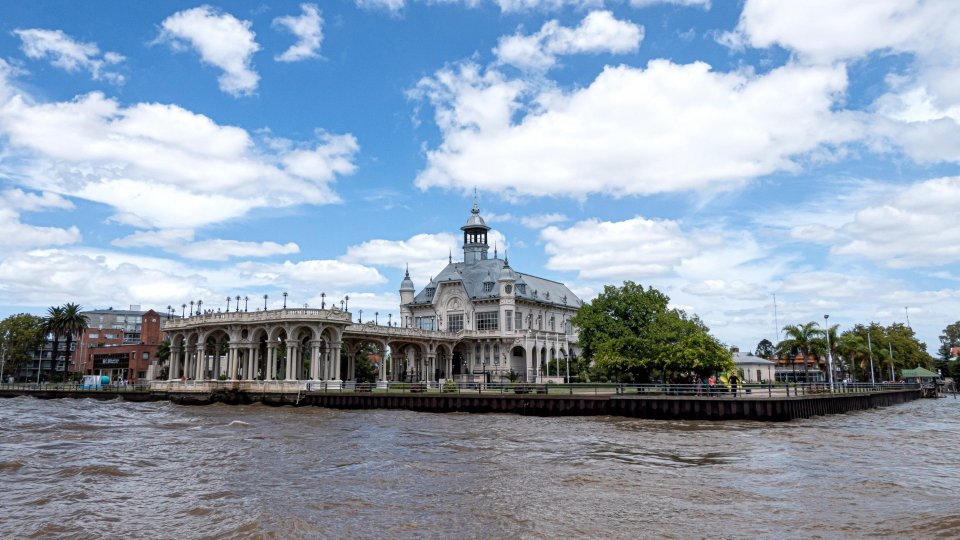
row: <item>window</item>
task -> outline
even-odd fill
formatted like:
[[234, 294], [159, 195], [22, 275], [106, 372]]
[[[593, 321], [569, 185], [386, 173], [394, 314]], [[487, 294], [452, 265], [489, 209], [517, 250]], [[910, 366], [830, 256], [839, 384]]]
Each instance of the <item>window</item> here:
[[149, 358], [149, 353], [147, 352], [143, 352], [142, 355], [142, 359], [144, 360], [148, 360]]
[[116, 338], [116, 334], [110, 333], [106, 333], [102, 336], [106, 339], [114, 339]]
[[493, 291], [494, 282], [484, 282], [483, 285], [483, 292], [488, 293]]
[[458, 332], [463, 330], [464, 320], [464, 314], [451, 314], [447, 316], [448, 321], [447, 326], [447, 331], [452, 332]]
[[430, 287], [426, 289], [426, 295], [428, 299], [432, 299], [435, 293], [436, 289], [434, 287]]
[[518, 294], [526, 294], [526, 285], [524, 284], [517, 284], [516, 286], [516, 290]]
[[522, 314], [519, 310], [515, 314], [515, 328], [518, 330], [522, 330], [523, 322], [522, 318]]
[[88, 338], [93, 339], [99, 338], [99, 333], [93, 332], [95, 333], [90, 333], [88, 336]]
[[513, 317], [513, 310], [505, 310], [505, 328], [508, 332], [513, 330], [513, 324], [514, 320]]
[[493, 361], [494, 365], [499, 365], [500, 363], [499, 344], [495, 343], [493, 347]]
[[489, 343], [484, 345], [484, 363], [490, 363], [490, 345]]
[[476, 314], [477, 331], [483, 331], [498, 330], [498, 324], [499, 312], [484, 312]]
[[549, 322], [549, 330], [551, 331], [555, 331], [555, 318], [552, 316], [551, 315]]
[[474, 360], [476, 365], [479, 365], [481, 362], [481, 348], [480, 344], [476, 344], [475, 349]]
[[420, 317], [416, 319], [417, 327], [423, 330], [434, 330], [435, 317]]

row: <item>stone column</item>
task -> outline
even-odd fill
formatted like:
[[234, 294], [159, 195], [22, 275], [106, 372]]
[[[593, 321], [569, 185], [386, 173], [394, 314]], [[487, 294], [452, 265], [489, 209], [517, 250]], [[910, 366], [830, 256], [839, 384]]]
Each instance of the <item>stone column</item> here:
[[273, 380], [276, 376], [276, 344], [269, 344], [267, 352], [267, 371], [266, 380]]
[[236, 380], [238, 352], [238, 350], [235, 344], [232, 343], [228, 345], [227, 362], [227, 380]]
[[407, 352], [407, 379], [414, 382], [416, 371], [416, 360], [414, 351], [414, 347], [408, 347]]
[[310, 371], [312, 380], [316, 380], [320, 379], [320, 366], [321, 368], [319, 341], [311, 341], [311, 367]]
[[378, 348], [378, 353], [380, 357], [379, 373], [381, 381], [387, 381], [386, 358], [385, 353], [386, 355], [385, 347]]
[[333, 348], [333, 349], [335, 380], [342, 380], [341, 375], [341, 354], [341, 347], [340, 343], [336, 343]]
[[287, 343], [287, 351], [285, 371], [285, 380], [294, 380], [294, 370], [295, 356], [296, 352], [295, 345]]

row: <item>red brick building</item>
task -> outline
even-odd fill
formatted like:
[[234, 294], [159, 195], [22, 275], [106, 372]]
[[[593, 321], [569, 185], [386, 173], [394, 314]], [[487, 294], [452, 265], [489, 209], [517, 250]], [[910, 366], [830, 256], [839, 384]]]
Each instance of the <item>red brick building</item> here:
[[76, 353], [71, 363], [71, 371], [89, 375], [108, 375], [113, 380], [125, 380], [133, 384], [156, 377], [159, 370], [159, 347], [165, 336], [161, 329], [161, 315], [153, 310], [141, 311], [138, 306], [130, 306], [129, 310], [104, 309], [87, 311], [83, 313], [87, 318], [89, 326], [80, 337]]

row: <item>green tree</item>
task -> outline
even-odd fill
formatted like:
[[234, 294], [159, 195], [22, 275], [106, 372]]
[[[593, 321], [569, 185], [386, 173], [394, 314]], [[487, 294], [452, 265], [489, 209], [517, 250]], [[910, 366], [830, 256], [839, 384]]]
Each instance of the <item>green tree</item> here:
[[941, 344], [938, 350], [939, 358], [943, 361], [948, 361], [955, 355], [951, 354], [951, 349], [956, 348], [960, 348], [960, 320], [946, 326], [939, 338]]
[[819, 331], [817, 323], [812, 321], [802, 325], [787, 325], [783, 329], [787, 338], [778, 344], [778, 350], [783, 351], [795, 351], [802, 355], [803, 361], [804, 380], [809, 382], [808, 373], [808, 364], [811, 357], [815, 356], [816, 340]]
[[[858, 380], [858, 374], [866, 373], [869, 368], [869, 351], [865, 336], [851, 331], [848, 331], [841, 334], [838, 339], [837, 351], [851, 368], [851, 376], [854, 381]], [[869, 380], [869, 376], [863, 380]]]
[[5, 351], [3, 371], [0, 375], [0, 380], [7, 376], [14, 375], [28, 362], [33, 358], [34, 352], [45, 342], [44, 319], [38, 316], [22, 313], [9, 316], [0, 322], [0, 348]]
[[733, 368], [732, 356], [716, 339], [709, 335], [707, 327], [696, 317], [688, 317], [683, 311], [669, 308], [669, 297], [654, 288], [647, 288], [627, 280], [621, 287], [607, 286], [597, 298], [581, 307], [571, 321], [580, 331], [579, 336], [584, 356], [596, 364], [596, 373], [627, 381], [646, 381], [654, 371], [663, 374], [668, 370], [726, 371]]
[[763, 339], [758, 343], [754, 354], [758, 357], [769, 360], [775, 355], [775, 350], [773, 344], [768, 339]]
[[[364, 343], [359, 347], [354, 359], [354, 365], [356, 378], [356, 382], [361, 383], [375, 383], [379, 374], [379, 370], [377, 365], [370, 361], [370, 355], [380, 355], [377, 345], [370, 343]], [[381, 357], [381, 362], [385, 361]]]

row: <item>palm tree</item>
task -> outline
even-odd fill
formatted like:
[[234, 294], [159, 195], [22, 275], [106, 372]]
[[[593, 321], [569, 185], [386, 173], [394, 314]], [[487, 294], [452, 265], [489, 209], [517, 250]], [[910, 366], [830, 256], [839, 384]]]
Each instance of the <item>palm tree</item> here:
[[[59, 352], [59, 340], [63, 330], [63, 307], [53, 306], [48, 309], [47, 315], [43, 320], [43, 329], [45, 336], [53, 334], [53, 348], [50, 367], [51, 372], [50, 377], [52, 381], [52, 376], [56, 366], [56, 363]], [[42, 356], [41, 363], [38, 367], [38, 373], [42, 368]]]
[[61, 330], [66, 336], [67, 361], [68, 365], [72, 355], [71, 348], [74, 335], [80, 335], [88, 326], [88, 321], [86, 315], [81, 314], [82, 308], [79, 304], [67, 303], [62, 308], [62, 313]]
[[[847, 332], [840, 336], [837, 349], [850, 363], [851, 367], [856, 368], [857, 362], [863, 362], [868, 358], [869, 354], [866, 340], [861, 336], [852, 332]], [[855, 368], [851, 376], [856, 383]]]
[[778, 348], [794, 350], [798, 351], [802, 356], [804, 363], [804, 377], [806, 382], [809, 382], [808, 373], [808, 359], [814, 355], [814, 350], [816, 346], [815, 339], [819, 331], [817, 322], [809, 322], [802, 325], [788, 325], [783, 328], [787, 338], [779, 344]]

